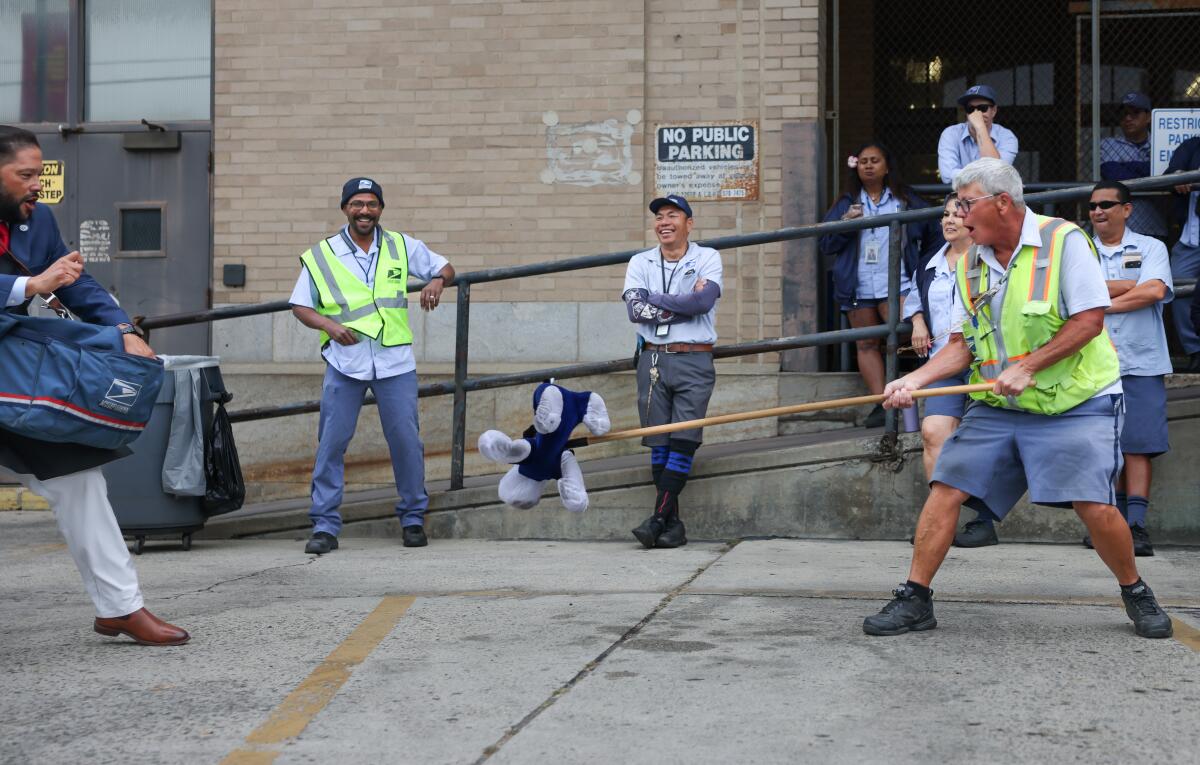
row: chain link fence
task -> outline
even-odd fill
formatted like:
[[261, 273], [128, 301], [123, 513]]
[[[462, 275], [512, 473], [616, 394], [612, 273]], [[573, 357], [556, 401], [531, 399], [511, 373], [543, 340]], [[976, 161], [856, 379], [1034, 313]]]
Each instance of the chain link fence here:
[[[846, 188], [846, 157], [867, 140], [880, 140], [891, 149], [907, 184], [939, 184], [937, 149], [942, 130], [966, 119], [956, 101], [971, 85], [988, 85], [997, 93], [998, 109], [994, 120], [1017, 135], [1020, 151], [1014, 163], [1027, 183], [1086, 182], [1094, 179], [1093, 148], [1103, 138], [1123, 135], [1119, 125], [1122, 96], [1133, 91], [1146, 94], [1154, 107], [1200, 107], [1200, 0], [1103, 0], [1099, 16], [1099, 128], [1094, 128], [1092, 2], [1076, 1], [963, 4], [954, 0], [828, 0], [828, 78], [829, 203]], [[1170, 221], [1168, 192], [1150, 192], [1137, 201], [1159, 207], [1163, 220]], [[1081, 202], [1058, 206], [1054, 214], [1087, 223], [1086, 208]], [[840, 321], [836, 307], [828, 304], [824, 313], [830, 327]], [[1173, 221], [1164, 233], [1168, 246], [1178, 238], [1178, 226]], [[829, 359], [832, 368], [845, 365], [845, 352], [840, 361]], [[942, 193], [929, 192], [930, 201], [940, 201]]]

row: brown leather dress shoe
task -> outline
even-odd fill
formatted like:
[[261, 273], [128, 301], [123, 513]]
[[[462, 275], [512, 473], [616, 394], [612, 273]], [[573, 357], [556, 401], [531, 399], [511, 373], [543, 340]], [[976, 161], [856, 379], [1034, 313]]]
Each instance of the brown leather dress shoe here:
[[105, 636], [127, 635], [139, 644], [154, 646], [174, 646], [186, 644], [190, 638], [189, 632], [159, 619], [143, 607], [135, 612], [121, 617], [105, 618], [96, 617], [94, 624], [94, 631]]

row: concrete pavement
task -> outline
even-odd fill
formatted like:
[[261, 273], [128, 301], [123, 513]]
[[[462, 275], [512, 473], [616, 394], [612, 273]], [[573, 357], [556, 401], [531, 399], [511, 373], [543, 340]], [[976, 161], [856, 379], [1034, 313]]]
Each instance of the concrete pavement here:
[[1076, 546], [1016, 545], [952, 552], [936, 583], [939, 629], [898, 638], [867, 638], [859, 627], [905, 575], [910, 547], [905, 543], [776, 539], [697, 543], [675, 551], [644, 551], [627, 542], [432, 540], [428, 549], [404, 549], [391, 539], [346, 538], [341, 550], [320, 559], [302, 554], [302, 542], [274, 539], [200, 540], [190, 552], [156, 544], [136, 560], [150, 609], [194, 633], [190, 646], [152, 650], [90, 632], [91, 609], [48, 512], [0, 514], [0, 659], [4, 667], [0, 705], [0, 763], [307, 763], [754, 762], [1129, 762], [1194, 762], [1194, 733], [1200, 726], [1200, 550], [1176, 548], [1139, 561], [1143, 574], [1177, 619], [1176, 639], [1153, 641], [1135, 638], [1109, 576], [1094, 554]]

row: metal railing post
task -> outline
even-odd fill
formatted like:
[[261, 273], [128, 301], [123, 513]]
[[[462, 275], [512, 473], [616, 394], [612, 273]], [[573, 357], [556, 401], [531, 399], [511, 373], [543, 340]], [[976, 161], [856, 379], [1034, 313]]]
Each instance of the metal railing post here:
[[[886, 343], [886, 359], [885, 380], [889, 382], [896, 379], [898, 370], [898, 326], [900, 322], [901, 303], [899, 294], [903, 243], [901, 235], [901, 225], [897, 222], [892, 222], [889, 227], [888, 290], [888, 333]], [[887, 410], [885, 414], [885, 434], [895, 437], [898, 430], [897, 410]]]
[[470, 282], [463, 282], [457, 285], [457, 300], [454, 387], [450, 484], [452, 491], [463, 488], [465, 457], [466, 423], [466, 385], [468, 374], [468, 356], [470, 297]]

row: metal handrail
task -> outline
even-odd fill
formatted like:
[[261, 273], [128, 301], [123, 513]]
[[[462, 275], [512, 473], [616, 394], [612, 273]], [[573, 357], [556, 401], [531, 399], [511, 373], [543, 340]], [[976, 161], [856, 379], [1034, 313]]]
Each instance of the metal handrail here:
[[[466, 394], [470, 391], [532, 383], [551, 377], [561, 379], [633, 369], [633, 359], [621, 359], [475, 378], [468, 378], [468, 347], [471, 285], [622, 264], [645, 248], [534, 264], [478, 270], [457, 275], [453, 286], [457, 287], [455, 368], [453, 382], [422, 385], [418, 396], [454, 395], [450, 487], [455, 490], [463, 486], [466, 426]], [[886, 371], [888, 379], [896, 378], [899, 334], [911, 328], [900, 322], [899, 288], [901, 255], [900, 232], [903, 224], [939, 218], [942, 212], [937, 206], [884, 215], [703, 240], [697, 244], [719, 250], [846, 233], [888, 226], [890, 233], [889, 260], [889, 320], [885, 325], [763, 340], [717, 347], [713, 355], [718, 358], [758, 354], [879, 337], [887, 339]], [[291, 308], [285, 300], [268, 303], [228, 307], [140, 320], [140, 325], [146, 330], [277, 312]], [[240, 422], [319, 411], [319, 400], [276, 407], [265, 407], [230, 412], [231, 421]], [[1088, 197], [1094, 184], [1087, 183], [1024, 195], [1028, 204], [1046, 205]], [[1167, 188], [1186, 183], [1200, 183], [1200, 170], [1185, 173], [1136, 179], [1125, 182], [1132, 191]], [[897, 428], [895, 413], [889, 409], [885, 422], [885, 438], [895, 442]], [[409, 293], [423, 288], [421, 284], [409, 284]], [[1186, 285], [1175, 294], [1185, 295]]]
[[[904, 224], [938, 218], [942, 212], [935, 207], [912, 210], [860, 219], [828, 222], [748, 234], [726, 236], [698, 241], [699, 245], [719, 250], [759, 245], [834, 234], [848, 233], [897, 223]], [[635, 249], [532, 264], [477, 270], [456, 275], [453, 286], [460, 287], [465, 284], [491, 282], [623, 264], [644, 248]], [[288, 301], [273, 301], [265, 303], [230, 306], [191, 312], [144, 318], [138, 325], [146, 330], [243, 317], [290, 310]], [[1026, 203], [1040, 205], [1085, 198], [1094, 184], [1084, 183], [1063, 187], [1056, 184], [1030, 183], [1030, 189], [1052, 184], [1057, 188], [1026, 195]], [[1200, 170], [1168, 176], [1154, 176], [1126, 181], [1126, 185], [1133, 191], [1167, 188], [1183, 183], [1200, 183]], [[408, 292], [420, 291], [424, 284], [409, 285]]]

